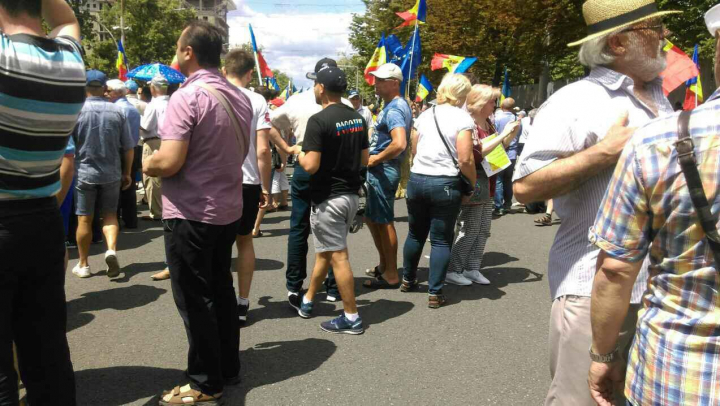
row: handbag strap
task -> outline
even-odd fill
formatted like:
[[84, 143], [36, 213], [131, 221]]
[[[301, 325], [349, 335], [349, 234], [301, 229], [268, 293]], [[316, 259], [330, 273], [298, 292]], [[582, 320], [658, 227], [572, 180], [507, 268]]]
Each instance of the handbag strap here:
[[435, 110], [436, 106], [432, 107], [433, 116], [437, 129], [438, 133], [450, 156], [453, 161], [454, 164], [459, 171], [459, 164], [458, 162], [453, 155], [448, 143], [445, 138], [441, 130], [437, 119], [436, 112]]
[[715, 216], [713, 215], [702, 184], [701, 178], [697, 168], [697, 164], [694, 149], [694, 144], [689, 131], [689, 122], [692, 111], [684, 111], [679, 115], [678, 122], [678, 141], [674, 144], [678, 154], [678, 160], [690, 192], [690, 196], [701, 226], [706, 235], [706, 239], [711, 249], [716, 265], [716, 270], [720, 271], [720, 236], [717, 229]]
[[195, 82], [194, 84], [206, 90], [215, 97], [218, 102], [223, 106], [227, 113], [234, 128], [238, 145], [241, 149], [244, 144], [242, 141], [242, 137], [243, 135], [239, 121], [234, 111], [231, 107], [228, 101], [225, 96], [212, 86], [203, 82]]

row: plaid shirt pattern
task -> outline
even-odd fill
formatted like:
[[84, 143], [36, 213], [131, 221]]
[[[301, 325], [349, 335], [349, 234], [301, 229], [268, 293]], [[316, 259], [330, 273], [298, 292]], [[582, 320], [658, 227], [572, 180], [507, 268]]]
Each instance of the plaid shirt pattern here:
[[[640, 261], [649, 253], [650, 274], [627, 371], [625, 393], [628, 400], [635, 405], [720, 405], [720, 277], [713, 264], [713, 257], [695, 213], [684, 176], [679, 164], [674, 144], [677, 140], [677, 114], [654, 121], [641, 128], [627, 145], [619, 161], [589, 236], [590, 241], [615, 258], [631, 261]], [[692, 112], [690, 128], [703, 185], [714, 213], [720, 212], [720, 101], [711, 101]]]

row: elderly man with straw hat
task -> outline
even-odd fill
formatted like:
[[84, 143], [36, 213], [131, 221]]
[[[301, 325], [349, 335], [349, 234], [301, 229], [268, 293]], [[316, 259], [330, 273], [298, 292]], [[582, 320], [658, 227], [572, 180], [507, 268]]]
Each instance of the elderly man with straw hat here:
[[[514, 175], [514, 194], [521, 203], [553, 199], [556, 211], [563, 220], [549, 254], [548, 274], [552, 303], [549, 341], [551, 382], [545, 405], [594, 405], [587, 388], [586, 377], [592, 358], [599, 359], [606, 354], [588, 353], [591, 343], [590, 305], [593, 280], [599, 248], [589, 244], [587, 237], [622, 150], [636, 128], [655, 118], [671, 114], [673, 110], [662, 90], [662, 79], [658, 77], [665, 67], [665, 37], [668, 33], [660, 17], [675, 12], [659, 11], [653, 0], [588, 0], [583, 7], [583, 13], [588, 29], [588, 37], [568, 45], [580, 46], [579, 57], [581, 63], [592, 70], [589, 76], [556, 92], [539, 110], [533, 128], [533, 135], [526, 144]], [[647, 269], [644, 265], [632, 292], [632, 307], [623, 323], [618, 342], [620, 356], [626, 356], [635, 328], [637, 313], [647, 278]]]

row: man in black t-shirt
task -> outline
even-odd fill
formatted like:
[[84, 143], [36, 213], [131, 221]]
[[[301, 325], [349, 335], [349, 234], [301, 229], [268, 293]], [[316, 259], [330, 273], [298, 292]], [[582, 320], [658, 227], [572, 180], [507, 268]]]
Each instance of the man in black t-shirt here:
[[323, 330], [334, 333], [359, 334], [364, 333], [362, 321], [358, 314], [355, 301], [353, 276], [349, 262], [347, 246], [347, 235], [358, 208], [359, 198], [358, 193], [362, 185], [361, 167], [367, 165], [369, 159], [367, 125], [361, 115], [341, 102], [341, 97], [348, 84], [343, 71], [335, 67], [325, 67], [318, 72], [314, 90], [317, 102], [323, 106], [323, 110], [309, 118], [303, 144], [303, 151], [299, 156], [299, 162], [303, 169], [311, 174], [310, 187], [312, 205], [310, 219], [316, 254], [316, 262], [309, 289], [302, 299], [299, 314], [303, 319], [311, 316], [314, 296], [325, 278], [330, 265], [332, 265], [344, 308], [344, 313], [335, 319], [320, 324]]

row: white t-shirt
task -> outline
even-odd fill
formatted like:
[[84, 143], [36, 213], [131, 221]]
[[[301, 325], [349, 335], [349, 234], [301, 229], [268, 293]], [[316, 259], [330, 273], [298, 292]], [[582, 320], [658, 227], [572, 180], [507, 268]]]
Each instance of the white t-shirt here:
[[251, 132], [248, 153], [242, 167], [243, 173], [243, 184], [252, 185], [261, 185], [261, 179], [258, 163], [257, 150], [257, 131], [269, 129], [272, 127], [270, 120], [270, 116], [268, 107], [264, 97], [259, 94], [244, 88], [240, 87], [241, 92], [246, 95], [250, 99], [253, 115], [250, 128], [255, 130]]
[[433, 109], [437, 114], [438, 123], [454, 157], [457, 161], [457, 153], [456, 144], [458, 134], [464, 130], [474, 131], [475, 125], [469, 113], [461, 109], [447, 104], [443, 104], [425, 111], [416, 119], [416, 127], [418, 135], [417, 153], [414, 158], [411, 173], [435, 176], [457, 176], [459, 172], [452, 159], [437, 130], [433, 115]]
[[365, 106], [361, 106], [357, 111], [365, 120], [368, 127], [369, 128], [374, 126], [372, 115], [372, 112]]
[[532, 127], [531, 124], [531, 118], [529, 117], [525, 117], [521, 119], [522, 134], [521, 132], [521, 134], [518, 141], [520, 144], [525, 144], [527, 140], [529, 134]]
[[[315, 99], [315, 95], [313, 91], [306, 91], [292, 96], [280, 107], [271, 112], [272, 125], [286, 134], [294, 134], [296, 138], [296, 144], [301, 145], [304, 139], [307, 123], [310, 117], [322, 110], [322, 106], [318, 104]], [[341, 102], [352, 108], [353, 106], [349, 100], [343, 98]]]

